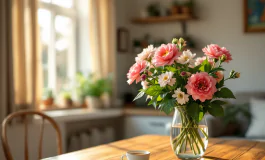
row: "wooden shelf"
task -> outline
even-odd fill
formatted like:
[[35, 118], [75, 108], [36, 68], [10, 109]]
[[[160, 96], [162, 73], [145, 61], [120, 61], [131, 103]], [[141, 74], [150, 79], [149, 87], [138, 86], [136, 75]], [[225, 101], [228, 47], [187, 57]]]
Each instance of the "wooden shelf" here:
[[134, 18], [132, 21], [132, 23], [139, 24], [146, 24], [157, 23], [161, 23], [177, 21], [184, 21], [197, 19], [197, 18], [189, 14], [181, 14], [179, 15], [166, 16], [160, 17], [155, 17], [139, 18]]

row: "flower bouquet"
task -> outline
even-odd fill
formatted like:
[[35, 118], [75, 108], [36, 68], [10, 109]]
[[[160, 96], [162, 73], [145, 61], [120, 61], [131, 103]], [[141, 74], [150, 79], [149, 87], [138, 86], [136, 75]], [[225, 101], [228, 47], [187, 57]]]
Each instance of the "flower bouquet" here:
[[184, 39], [180, 38], [181, 39], [173, 39], [172, 43], [164, 44], [157, 48], [152, 45], [150, 45], [141, 52], [135, 59], [136, 63], [132, 66], [127, 74], [128, 81], [129, 85], [136, 81], [136, 83], [141, 82], [143, 88], [139, 90], [138, 94], [134, 100], [135, 100], [147, 95], [147, 99], [150, 99], [147, 105], [153, 105], [157, 109], [163, 111], [167, 114], [171, 113], [175, 108], [175, 114], [173, 118], [171, 133], [171, 143], [174, 153], [180, 158], [198, 158], [202, 156], [206, 149], [208, 142], [208, 130], [204, 116], [207, 112], [214, 116], [222, 116], [224, 113], [222, 106], [226, 103], [221, 99], [226, 98], [235, 98], [231, 90], [230, 90], [223, 85], [226, 80], [239, 78], [241, 74], [232, 70], [228, 78], [224, 78], [222, 63], [229, 63], [232, 59], [230, 52], [226, 48], [213, 44], [209, 45], [202, 49], [205, 55], [206, 56], [195, 58], [196, 54], [194, 54], [189, 50], [185, 50], [186, 43]]

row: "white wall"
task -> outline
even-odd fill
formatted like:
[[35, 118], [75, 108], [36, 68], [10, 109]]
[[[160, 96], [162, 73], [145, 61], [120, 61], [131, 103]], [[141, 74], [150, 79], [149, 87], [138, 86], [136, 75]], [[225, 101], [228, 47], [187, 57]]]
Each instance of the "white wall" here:
[[88, 21], [88, 0], [78, 0], [77, 7], [78, 20], [77, 25], [78, 34], [77, 37], [77, 45], [78, 61], [77, 66], [78, 70], [76, 71], [80, 71], [84, 73], [88, 73], [90, 71], [90, 67], [91, 67], [89, 63], [90, 62], [90, 58], [89, 49], [90, 51], [89, 44], [89, 40], [88, 35], [89, 37], [88, 26], [89, 28]]
[[[243, 0], [196, 0], [196, 15], [200, 18], [197, 20], [188, 22], [188, 32], [195, 40], [198, 46], [201, 48], [210, 43], [215, 43], [228, 48], [231, 52], [234, 60], [230, 62], [230, 64], [224, 66], [227, 70], [226, 76], [230, 70], [233, 69], [242, 73], [240, 79], [230, 81], [226, 84], [234, 91], [250, 91], [265, 90], [265, 66], [264, 62], [265, 58], [265, 33], [243, 33]], [[131, 18], [139, 15], [140, 11], [150, 2], [154, 2], [157, 0], [128, 0], [125, 2], [122, 0], [115, 0], [121, 3], [117, 3], [117, 16], [118, 24], [126, 26], [130, 29], [132, 37], [142, 37], [145, 33], [149, 33], [155, 38], [164, 38], [170, 42], [173, 36], [181, 33], [180, 26], [178, 22], [160, 24], [144, 25], [134, 25], [129, 22]], [[118, 81], [120, 85], [119, 93], [130, 90], [126, 82], [126, 73], [131, 65], [133, 64], [133, 58], [134, 54], [129, 53], [124, 55], [120, 54], [118, 56], [118, 62], [120, 62], [118, 69]], [[159, 1], [163, 6], [167, 6], [172, 0], [162, 0], [164, 1]]]

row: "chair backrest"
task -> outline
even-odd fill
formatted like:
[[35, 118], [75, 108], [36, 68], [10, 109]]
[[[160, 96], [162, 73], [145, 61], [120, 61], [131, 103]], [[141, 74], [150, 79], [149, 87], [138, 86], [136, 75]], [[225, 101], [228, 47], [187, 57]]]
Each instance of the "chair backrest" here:
[[40, 112], [36, 111], [20, 111], [11, 114], [5, 118], [2, 124], [2, 137], [1, 135], [2, 143], [5, 155], [7, 159], [8, 160], [13, 160], [13, 158], [11, 154], [10, 148], [8, 144], [7, 132], [7, 128], [8, 124], [12, 121], [12, 119], [19, 117], [22, 117], [24, 121], [24, 159], [27, 160], [29, 159], [28, 146], [28, 125], [27, 116], [38, 115], [42, 118], [41, 128], [40, 131], [40, 135], [38, 151], [38, 158], [41, 159], [42, 157], [42, 145], [44, 128], [44, 124], [45, 120], [48, 120], [56, 131], [57, 139], [57, 151], [58, 155], [61, 154], [62, 154], [62, 139], [61, 132], [58, 125], [57, 124], [52, 118]]

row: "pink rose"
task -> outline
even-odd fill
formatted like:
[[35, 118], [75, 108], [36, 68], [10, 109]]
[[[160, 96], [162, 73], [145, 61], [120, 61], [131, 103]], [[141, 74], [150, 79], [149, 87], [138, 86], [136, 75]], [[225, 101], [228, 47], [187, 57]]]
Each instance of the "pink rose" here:
[[225, 63], [226, 61], [227, 63], [232, 60], [232, 58], [230, 52], [224, 47], [222, 47], [222, 48], [215, 44], [209, 44], [211, 45], [206, 45], [208, 46], [202, 49], [202, 50], [205, 54], [207, 56], [214, 59], [218, 59], [221, 58], [222, 55], [225, 55], [226, 57]]
[[184, 87], [187, 89], [187, 93], [193, 96], [191, 97], [195, 100], [199, 99], [202, 103], [203, 102], [208, 99], [212, 99], [214, 93], [217, 91], [216, 86], [216, 81], [212, 76], [208, 75], [209, 74], [205, 72], [202, 72], [194, 74], [188, 79], [188, 82], [186, 86]]
[[132, 84], [136, 79], [136, 83], [137, 83], [141, 80], [141, 76], [140, 73], [144, 71], [147, 65], [145, 61], [139, 61], [141, 62], [137, 62], [130, 68], [128, 73], [127, 74], [128, 81], [126, 81], [130, 84]]
[[164, 44], [162, 44], [156, 51], [153, 59], [152, 62], [155, 66], [161, 66], [170, 65], [174, 63], [174, 61], [178, 59], [178, 58], [181, 54], [175, 44], [172, 44], [170, 43], [166, 45]]
[[[197, 66], [203, 63], [204, 60], [206, 60], [206, 56], [202, 56], [204, 57], [198, 57], [195, 62], [195, 66]], [[214, 65], [214, 61], [212, 59], [208, 59], [208, 61], [212, 67]]]

